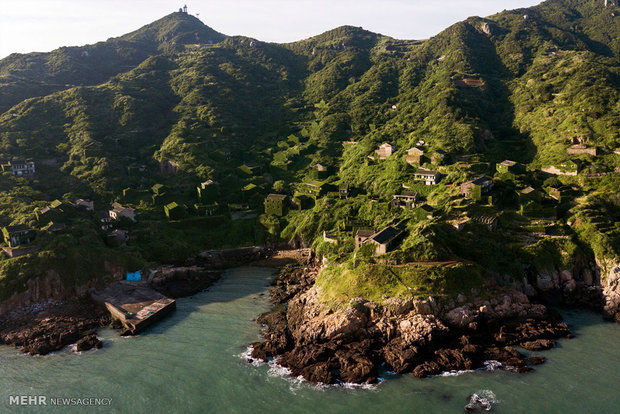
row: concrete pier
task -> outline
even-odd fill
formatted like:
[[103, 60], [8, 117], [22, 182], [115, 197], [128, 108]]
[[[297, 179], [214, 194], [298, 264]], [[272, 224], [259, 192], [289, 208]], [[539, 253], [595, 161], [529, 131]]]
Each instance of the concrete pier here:
[[106, 288], [91, 295], [94, 300], [107, 308], [110, 313], [112, 318], [121, 322], [129, 333], [133, 335], [138, 333], [147, 327], [160, 320], [166, 315], [176, 308], [176, 301], [163, 295], [151, 288], [144, 282], [136, 282], [120, 281], [110, 285]]

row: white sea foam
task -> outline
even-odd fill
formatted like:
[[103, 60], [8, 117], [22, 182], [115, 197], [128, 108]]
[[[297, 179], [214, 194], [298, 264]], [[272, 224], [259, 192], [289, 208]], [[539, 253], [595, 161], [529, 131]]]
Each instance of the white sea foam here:
[[490, 390], [481, 390], [474, 393], [470, 396], [470, 402], [464, 407], [468, 411], [490, 411], [494, 405], [500, 402], [496, 397], [494, 393]]
[[290, 390], [294, 393], [303, 386], [310, 387], [319, 390], [330, 388], [360, 389], [369, 390], [376, 389], [377, 385], [386, 380], [383, 378], [378, 378], [378, 384], [362, 384], [340, 382], [336, 384], [326, 384], [320, 383], [314, 384], [307, 381], [301, 376], [293, 377], [290, 369], [282, 366], [278, 362], [280, 358], [275, 358], [271, 359], [266, 363], [264, 361], [250, 357], [254, 348], [250, 345], [246, 350], [237, 356], [256, 368], [267, 364], [268, 368], [267, 374], [272, 377], [281, 378], [287, 380], [290, 384]]
[[261, 366], [265, 364], [265, 362], [259, 359], [256, 359], [251, 356], [253, 351], [253, 346], [251, 345], [247, 347], [245, 351], [238, 355], [238, 357], [251, 364], [251, 365], [256, 367]]
[[452, 370], [450, 371], [445, 371], [438, 375], [438, 376], [447, 377], [459, 376], [464, 374], [474, 372], [473, 370]]
[[495, 370], [503, 368], [504, 366], [501, 362], [494, 360], [488, 360], [483, 362], [484, 368], [481, 368], [488, 371], [495, 371]]

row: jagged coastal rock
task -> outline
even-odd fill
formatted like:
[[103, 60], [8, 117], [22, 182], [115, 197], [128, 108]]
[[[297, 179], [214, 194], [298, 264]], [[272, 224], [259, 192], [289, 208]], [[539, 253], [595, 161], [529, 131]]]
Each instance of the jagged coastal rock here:
[[283, 268], [272, 291], [272, 300], [276, 305], [274, 311], [261, 316], [258, 321], [266, 325], [264, 341], [253, 344], [252, 358], [264, 360], [276, 357], [279, 364], [289, 369], [293, 376], [302, 376], [310, 382], [329, 384], [342, 382], [349, 383], [375, 383], [382, 368], [399, 374], [411, 372], [418, 377], [440, 374], [445, 371], [469, 370], [484, 367], [485, 361], [496, 360], [507, 369], [523, 372], [531, 370], [531, 366], [542, 363], [544, 358], [528, 359], [513, 347], [518, 346], [531, 350], [542, 350], [552, 348], [558, 338], [568, 338], [572, 336], [568, 327], [557, 313], [540, 304], [531, 303], [524, 293], [514, 290], [490, 300], [480, 299], [454, 308], [451, 303], [442, 303], [431, 298], [402, 300], [392, 299], [382, 305], [364, 300], [353, 300], [348, 308], [332, 310], [321, 303], [317, 288], [312, 282], [320, 270], [319, 260], [313, 263]]

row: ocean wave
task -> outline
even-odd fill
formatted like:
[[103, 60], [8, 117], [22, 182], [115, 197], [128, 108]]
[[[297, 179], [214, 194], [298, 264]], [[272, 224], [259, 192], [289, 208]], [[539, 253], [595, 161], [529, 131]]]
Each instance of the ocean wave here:
[[472, 370], [452, 370], [450, 371], [445, 371], [440, 374], [436, 375], [439, 376], [444, 377], [448, 377], [459, 376], [468, 373], [475, 372]]
[[246, 350], [240, 354], [236, 356], [242, 359], [251, 365], [257, 367], [264, 365], [265, 365], [265, 362], [259, 359], [256, 359], [252, 357], [253, 347], [254, 346], [250, 345], [246, 348]]
[[359, 389], [368, 390], [372, 390], [377, 388], [379, 384], [386, 380], [383, 378], [378, 378], [378, 384], [361, 384], [341, 382], [336, 384], [310, 383], [301, 376], [294, 377], [290, 369], [282, 366], [278, 362], [280, 358], [274, 358], [266, 362], [251, 357], [254, 346], [250, 345], [241, 353], [236, 356], [246, 361], [249, 364], [255, 367], [259, 367], [264, 365], [268, 365], [267, 375], [271, 377], [280, 378], [284, 379], [290, 383], [290, 390], [294, 393], [303, 386], [310, 387], [318, 390], [322, 390], [330, 388]]

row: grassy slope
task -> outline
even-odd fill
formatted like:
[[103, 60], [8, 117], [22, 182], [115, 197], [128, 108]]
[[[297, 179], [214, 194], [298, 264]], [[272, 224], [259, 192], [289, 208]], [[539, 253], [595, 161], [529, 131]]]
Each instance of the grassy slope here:
[[[62, 168], [39, 167], [43, 174], [30, 183], [2, 176], [9, 185], [2, 192], [0, 223], [33, 222], [32, 208], [55, 198], [91, 197], [101, 206], [116, 199], [140, 208], [134, 254], [146, 261], [175, 261], [199, 248], [262, 242], [271, 237], [318, 239], [324, 230], [336, 231], [353, 216], [376, 228], [388, 224], [394, 217], [384, 204], [370, 199], [389, 199], [405, 183], [411, 183], [414, 170], [402, 162], [404, 151], [423, 138], [429, 153], [440, 148], [452, 158], [465, 154], [483, 154], [482, 161], [496, 162], [508, 157], [528, 164], [533, 168], [565, 160], [570, 137], [582, 137], [587, 144], [612, 149], [618, 146], [619, 24], [598, 2], [584, 1], [548, 1], [539, 6], [460, 22], [426, 42], [402, 41], [346, 26], [300, 42], [277, 46], [242, 37], [225, 38], [191, 17], [175, 13], [126, 36], [88, 47], [60, 49], [50, 54], [14, 55], [0, 62], [0, 89], [15, 106], [0, 115], [0, 155], [59, 160]], [[257, 221], [198, 221], [190, 225], [164, 223], [161, 205], [152, 205], [149, 194], [142, 200], [122, 200], [122, 188], [146, 189], [158, 182], [167, 184], [175, 200], [191, 206], [195, 201], [195, 184], [210, 177], [220, 183], [219, 204], [247, 202], [256, 209], [275, 180], [293, 195], [294, 183], [309, 179], [311, 167], [318, 161], [332, 167], [330, 183], [344, 182], [366, 194], [344, 201], [319, 200], [311, 210], [290, 213], [285, 220], [262, 217]], [[427, 222], [411, 218], [402, 250], [393, 254], [395, 261], [466, 258], [498, 272], [530, 257], [518, 247], [492, 255], [486, 254], [503, 236], [476, 231], [455, 235], [441, 225], [442, 217]], [[457, 208], [448, 200], [458, 192], [448, 186], [475, 174], [492, 172], [492, 165], [474, 162], [466, 165], [453, 164], [439, 187], [418, 190], [446, 217]], [[596, 194], [619, 188], [616, 179], [580, 182], [593, 197], [590, 210], [577, 206], [572, 214], [590, 216], [589, 211], [602, 211], [618, 203]], [[589, 227], [580, 234], [599, 234], [595, 245], [612, 254], [617, 235], [613, 227]], [[579, 156], [587, 171], [607, 171], [619, 162], [610, 154], [597, 158]], [[396, 156], [379, 163], [367, 160], [384, 140], [398, 145]], [[166, 159], [178, 161], [180, 171], [174, 178], [158, 175], [156, 162]], [[340, 248], [324, 247], [336, 260], [345, 260], [353, 250], [348, 242]], [[127, 176], [127, 165], [147, 165], [148, 175]], [[250, 176], [237, 169], [242, 164], [262, 166], [261, 173]], [[467, 77], [481, 80], [481, 87], [462, 87], [457, 81]], [[109, 65], [95, 75], [91, 65], [101, 60]], [[543, 181], [534, 176], [521, 184], [541, 186]], [[221, 43], [206, 47], [185, 46], [210, 40]], [[493, 133], [495, 140], [483, 140], [485, 129]], [[240, 189], [256, 187], [257, 195], [246, 194]], [[357, 140], [357, 145], [342, 147], [345, 140]], [[468, 249], [474, 239], [481, 249]], [[518, 274], [520, 269], [507, 269], [508, 274]]]

